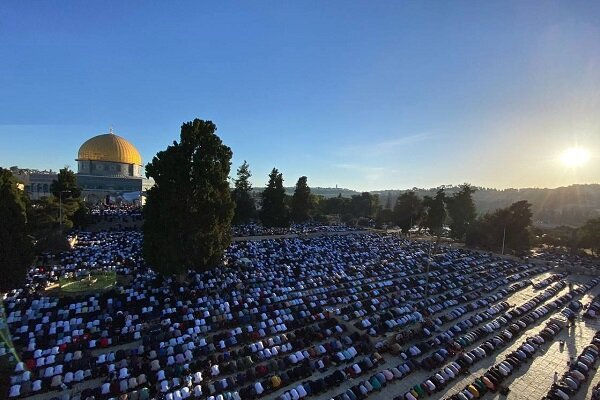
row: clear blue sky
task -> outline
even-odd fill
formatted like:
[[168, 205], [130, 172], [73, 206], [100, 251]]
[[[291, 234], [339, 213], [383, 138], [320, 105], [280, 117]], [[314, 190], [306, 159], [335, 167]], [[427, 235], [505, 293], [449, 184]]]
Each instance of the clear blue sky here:
[[[556, 186], [600, 181], [600, 1], [369, 1], [169, 2], [115, 1], [16, 1], [0, 3], [0, 165], [57, 169], [67, 164], [75, 168], [74, 158], [81, 143], [89, 137], [108, 131], [109, 126], [137, 146], [145, 162], [178, 137], [181, 123], [197, 117], [216, 122], [220, 136], [234, 151], [232, 171], [245, 159], [251, 164], [254, 185], [263, 185], [273, 165], [283, 172], [286, 185], [293, 185], [299, 176], [307, 175], [310, 186], [336, 186], [362, 190], [437, 186], [465, 182], [492, 187]], [[559, 153], [574, 144], [587, 149], [593, 158], [582, 168], [567, 168], [558, 161]]]

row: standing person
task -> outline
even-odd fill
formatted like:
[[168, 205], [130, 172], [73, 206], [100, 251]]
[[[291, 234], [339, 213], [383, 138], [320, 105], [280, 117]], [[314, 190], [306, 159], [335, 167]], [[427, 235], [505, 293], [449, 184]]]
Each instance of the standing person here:
[[556, 370], [554, 373], [554, 379], [553, 377], [554, 383], [555, 385], [558, 381], [558, 373]]

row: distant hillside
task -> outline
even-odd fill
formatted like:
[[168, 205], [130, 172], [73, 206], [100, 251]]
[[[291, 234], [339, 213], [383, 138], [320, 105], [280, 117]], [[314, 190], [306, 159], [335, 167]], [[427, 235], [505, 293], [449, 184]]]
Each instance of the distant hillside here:
[[[479, 214], [484, 214], [505, 207], [516, 201], [523, 200], [529, 201], [532, 205], [534, 224], [542, 226], [554, 226], [561, 225], [580, 226], [588, 219], [600, 216], [600, 184], [590, 184], [588, 185], [574, 185], [552, 189], [529, 188], [500, 190], [487, 188], [478, 188], [473, 197]], [[385, 190], [373, 192], [379, 195], [381, 203], [384, 207], [389, 199], [393, 205], [399, 194], [409, 190]], [[438, 188], [426, 189], [412, 188], [421, 197], [425, 195], [433, 196]], [[447, 194], [451, 194], [459, 190], [457, 186], [445, 186], [444, 188]]]
[[[478, 213], [483, 214], [505, 207], [519, 200], [528, 200], [532, 205], [534, 215], [533, 219], [536, 225], [549, 227], [561, 225], [580, 226], [587, 220], [594, 217], [600, 217], [600, 184], [589, 184], [587, 185], [574, 185], [552, 189], [529, 188], [500, 190], [488, 188], [478, 188], [474, 194], [474, 198]], [[414, 188], [405, 190], [386, 190], [370, 192], [379, 195], [381, 205], [385, 207], [388, 203], [393, 205], [400, 194], [411, 190], [416, 192], [421, 197], [426, 195], [434, 196], [438, 188]], [[343, 188], [328, 188], [312, 187], [311, 192], [316, 195], [320, 195], [327, 198], [339, 196], [350, 197], [361, 192]], [[447, 194], [451, 194], [459, 190], [458, 186], [443, 186]], [[286, 194], [292, 195], [295, 187], [286, 187]], [[255, 195], [259, 194], [264, 188], [254, 188]]]

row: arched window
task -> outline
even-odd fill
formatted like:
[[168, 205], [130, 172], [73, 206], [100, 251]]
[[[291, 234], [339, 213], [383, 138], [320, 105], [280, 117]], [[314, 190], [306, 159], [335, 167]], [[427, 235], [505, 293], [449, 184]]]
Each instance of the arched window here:
[[42, 184], [40, 183], [38, 183], [37, 186], [37, 192], [42, 192], [43, 188]]
[[48, 184], [44, 184], [43, 187], [43, 191], [44, 193], [48, 193], [49, 189], [48, 191]]

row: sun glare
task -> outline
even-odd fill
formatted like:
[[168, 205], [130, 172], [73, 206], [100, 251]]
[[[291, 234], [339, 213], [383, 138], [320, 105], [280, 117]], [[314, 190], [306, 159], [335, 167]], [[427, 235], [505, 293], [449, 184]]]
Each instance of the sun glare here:
[[573, 147], [566, 150], [560, 155], [561, 162], [565, 165], [569, 167], [579, 167], [585, 165], [589, 161], [590, 157], [590, 153], [586, 150], [582, 148], [577, 147]]

